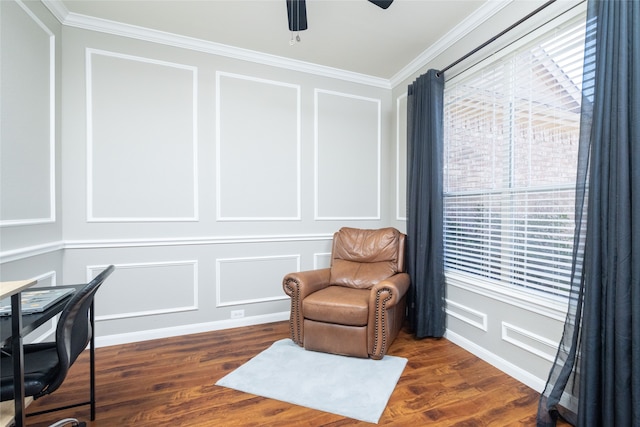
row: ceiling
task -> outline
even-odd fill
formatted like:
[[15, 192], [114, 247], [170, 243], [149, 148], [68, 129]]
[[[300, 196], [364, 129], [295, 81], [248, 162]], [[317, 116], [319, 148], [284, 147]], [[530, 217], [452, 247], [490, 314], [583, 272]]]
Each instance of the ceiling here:
[[301, 41], [291, 43], [295, 38], [288, 29], [286, 1], [280, 0], [60, 0], [71, 15], [85, 15], [254, 51], [285, 58], [385, 79], [390, 79], [417, 57], [485, 4], [486, 0], [395, 0], [388, 9], [384, 10], [365, 0], [307, 0], [308, 29], [299, 33]]

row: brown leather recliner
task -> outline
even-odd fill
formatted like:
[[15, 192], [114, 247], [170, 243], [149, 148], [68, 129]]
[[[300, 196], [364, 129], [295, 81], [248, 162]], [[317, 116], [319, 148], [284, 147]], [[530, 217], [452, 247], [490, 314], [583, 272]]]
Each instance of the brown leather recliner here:
[[334, 234], [330, 268], [291, 273], [284, 277], [283, 286], [285, 293], [291, 297], [290, 330], [292, 340], [304, 349], [365, 358], [382, 359], [402, 326], [405, 318], [406, 294], [410, 284], [409, 274], [405, 273], [404, 254], [406, 236], [394, 228], [386, 228], [375, 230], [356, 229], [344, 227]]

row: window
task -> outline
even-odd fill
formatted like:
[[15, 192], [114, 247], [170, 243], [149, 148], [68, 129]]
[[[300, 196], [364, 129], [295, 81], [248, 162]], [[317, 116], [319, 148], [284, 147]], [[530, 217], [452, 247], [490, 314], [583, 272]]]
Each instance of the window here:
[[564, 298], [568, 297], [573, 245], [575, 188], [579, 134], [583, 57], [584, 53], [585, 23], [583, 17], [553, 30], [495, 60], [490, 59], [448, 81], [445, 86], [444, 127], [444, 215], [445, 271], [450, 274], [454, 272], [481, 281]]

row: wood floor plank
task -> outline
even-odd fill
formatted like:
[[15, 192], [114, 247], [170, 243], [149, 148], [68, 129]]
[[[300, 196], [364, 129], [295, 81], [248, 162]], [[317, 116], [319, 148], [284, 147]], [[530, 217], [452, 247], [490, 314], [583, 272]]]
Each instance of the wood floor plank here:
[[[44, 427], [60, 418], [77, 417], [88, 422], [88, 427], [171, 426], [226, 426], [230, 427], [275, 426], [363, 426], [371, 424], [217, 386], [215, 382], [282, 338], [288, 338], [288, 321], [101, 348], [96, 351], [97, 413], [96, 420], [89, 423], [89, 407], [83, 407], [27, 418], [27, 426]], [[534, 425], [539, 394], [466, 351], [445, 339], [416, 340], [406, 331], [402, 331], [390, 349], [389, 354], [408, 358], [408, 362], [378, 425], [397, 426], [519, 426]], [[29, 413], [86, 399], [88, 395], [88, 354], [83, 354], [73, 366], [64, 384], [54, 393], [36, 401], [27, 409]]]

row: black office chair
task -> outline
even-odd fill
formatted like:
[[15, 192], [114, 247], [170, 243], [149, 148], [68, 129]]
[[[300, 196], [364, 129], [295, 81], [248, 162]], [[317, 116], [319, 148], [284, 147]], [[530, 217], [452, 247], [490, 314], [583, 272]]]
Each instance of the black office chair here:
[[[95, 294], [100, 286], [109, 275], [114, 271], [115, 267], [110, 265], [85, 286], [73, 295], [63, 310], [57, 325], [55, 342], [28, 344], [24, 346], [24, 386], [25, 396], [32, 396], [37, 399], [53, 392], [62, 384], [71, 366], [89, 343], [93, 332], [89, 318], [89, 311]], [[12, 400], [14, 396], [13, 372], [10, 356], [3, 354], [1, 360], [0, 401]], [[66, 419], [60, 421], [52, 426], [60, 426], [70, 423], [77, 426], [85, 424], [73, 419]]]

